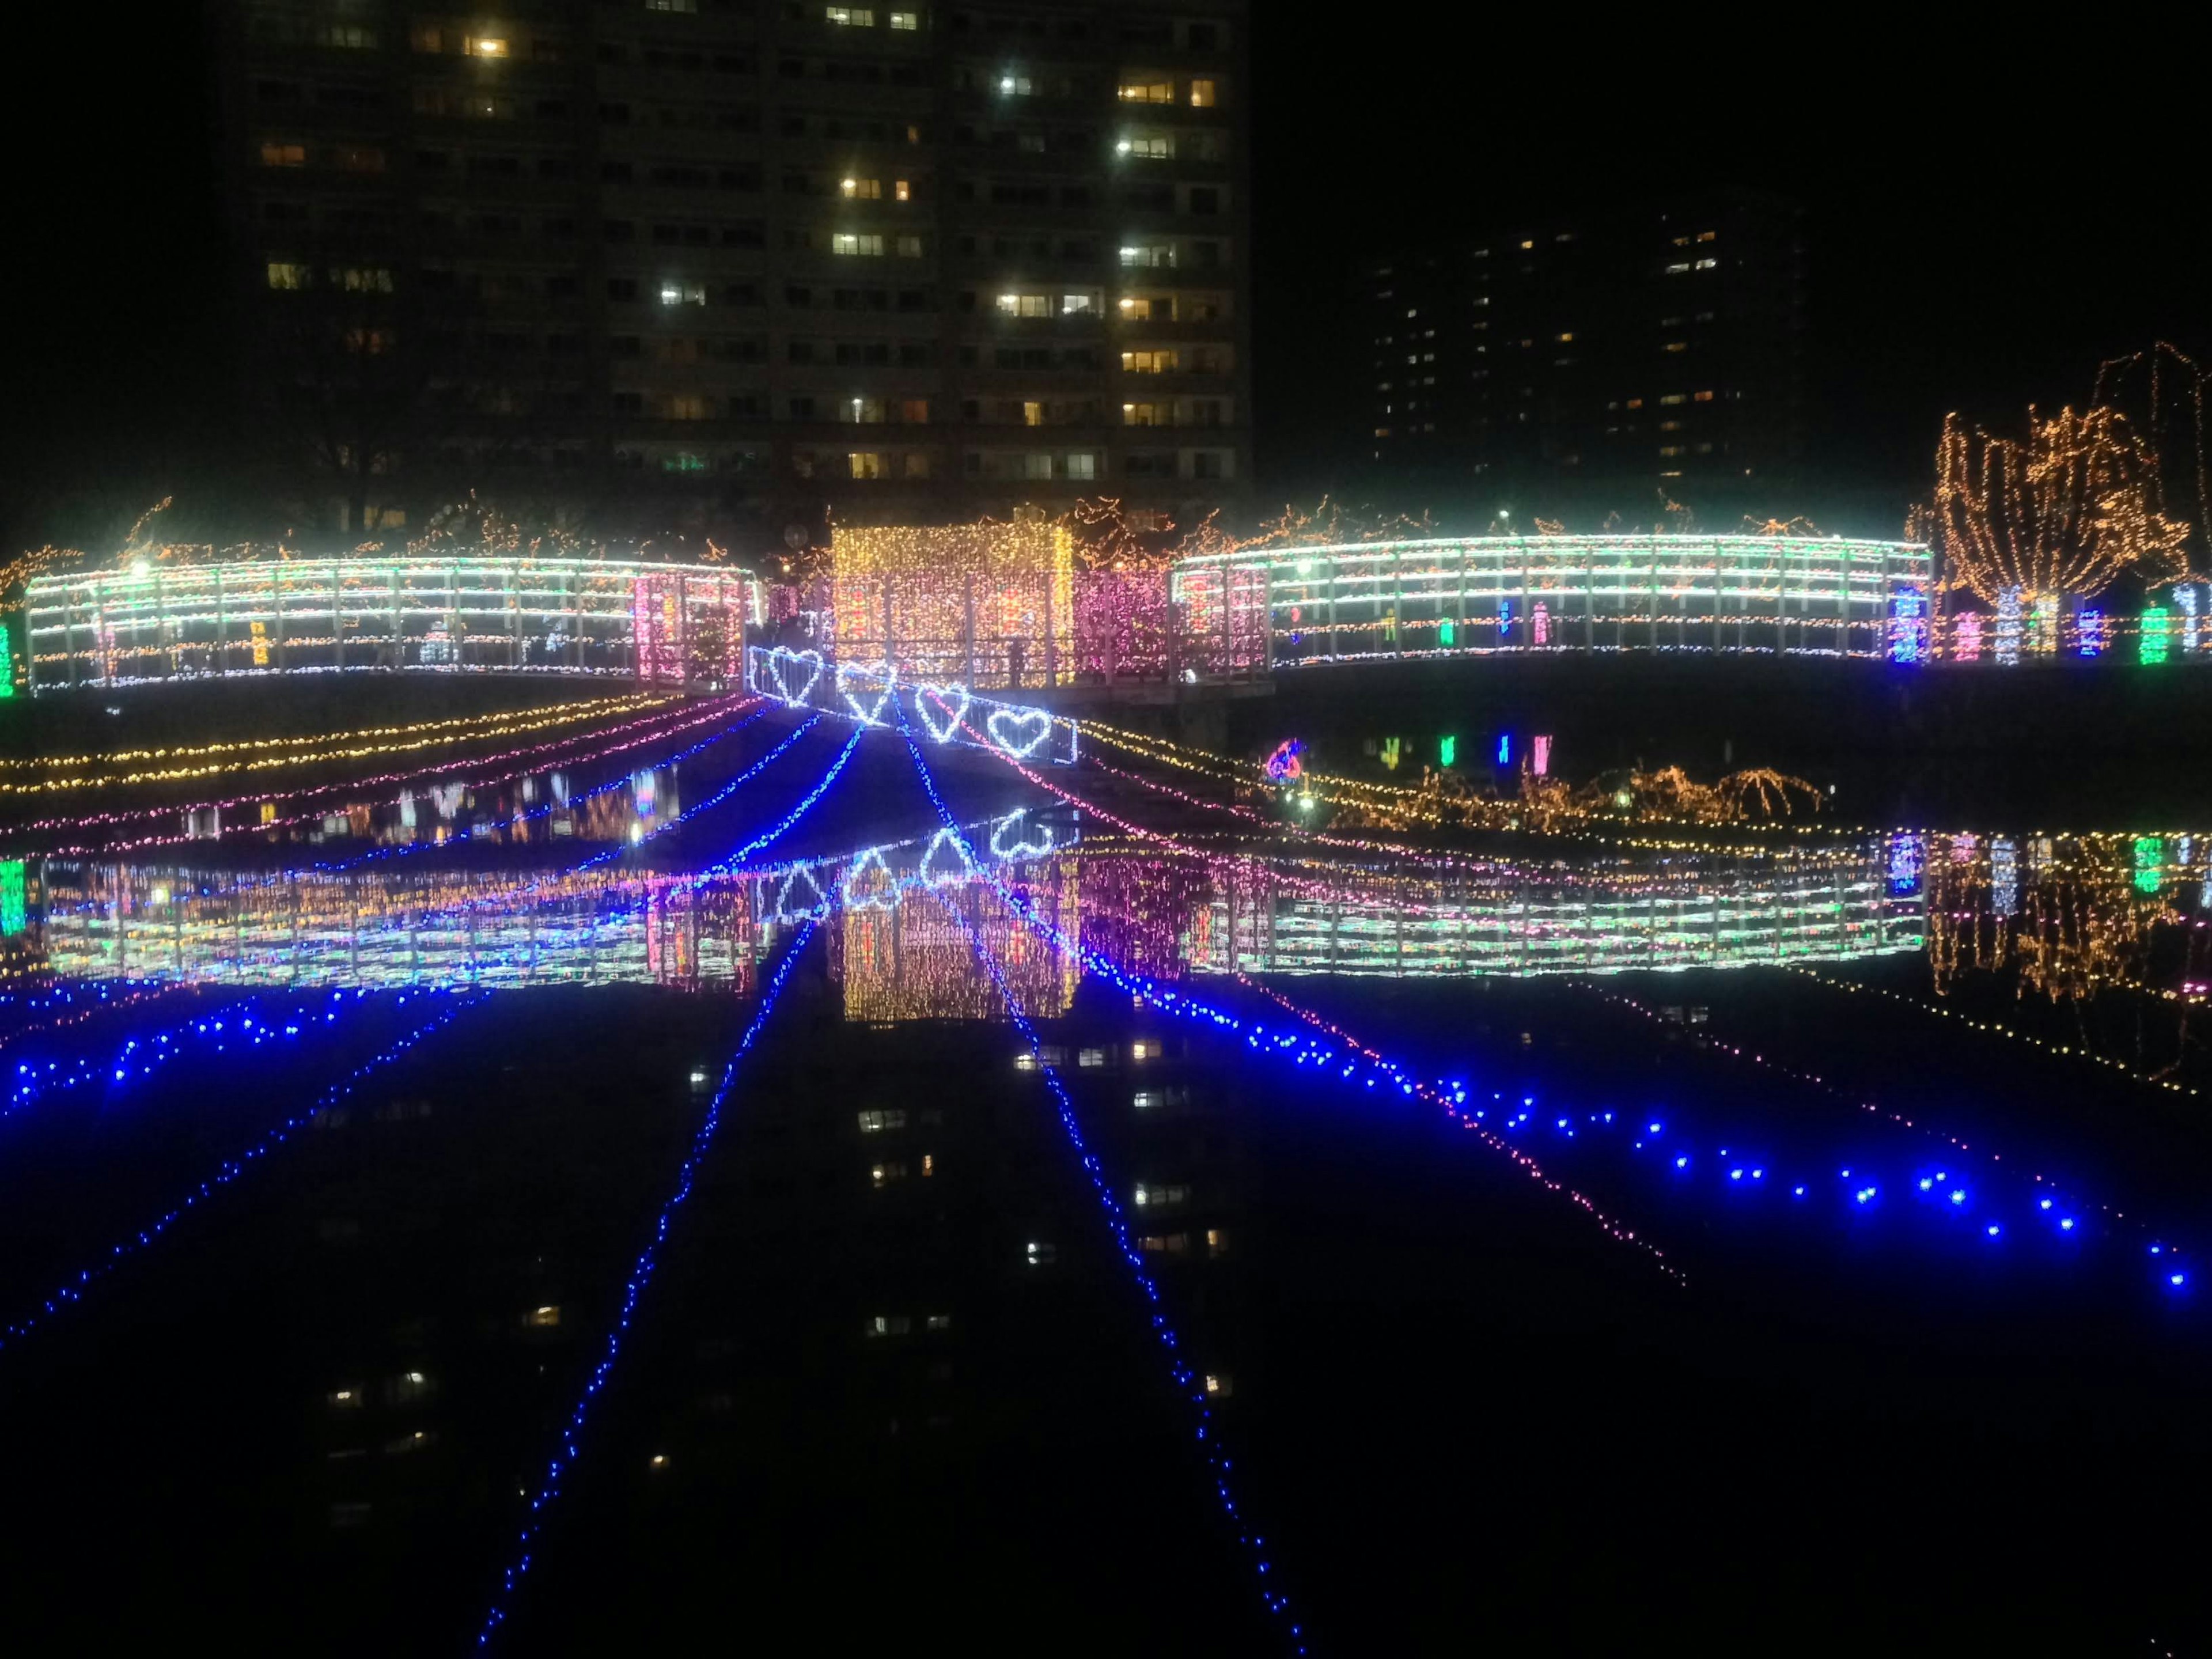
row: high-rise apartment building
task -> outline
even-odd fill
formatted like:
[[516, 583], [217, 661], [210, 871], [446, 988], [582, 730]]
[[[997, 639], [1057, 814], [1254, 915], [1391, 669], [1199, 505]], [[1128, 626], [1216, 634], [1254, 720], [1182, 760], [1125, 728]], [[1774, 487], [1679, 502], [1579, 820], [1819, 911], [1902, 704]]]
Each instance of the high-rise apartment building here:
[[1245, 0], [1114, 0], [1113, 3], [823, 5], [815, 0], [491, 0], [474, 12], [426, 10], [377, 0], [222, 0], [218, 8], [227, 187], [240, 271], [246, 393], [310, 477], [317, 506], [344, 530], [405, 525], [460, 490], [583, 507], [603, 528], [628, 531], [936, 520], [1100, 495], [1176, 519], [1237, 497], [1250, 475]]
[[1370, 348], [1364, 355], [1364, 422], [1357, 438], [1376, 478], [1485, 484], [1555, 501], [1620, 499], [1703, 486], [1712, 494], [1753, 495], [1793, 475], [1803, 452], [1803, 241], [1799, 209], [1773, 196], [1737, 191], [1522, 226], [1478, 239], [1377, 260], [1362, 277]]

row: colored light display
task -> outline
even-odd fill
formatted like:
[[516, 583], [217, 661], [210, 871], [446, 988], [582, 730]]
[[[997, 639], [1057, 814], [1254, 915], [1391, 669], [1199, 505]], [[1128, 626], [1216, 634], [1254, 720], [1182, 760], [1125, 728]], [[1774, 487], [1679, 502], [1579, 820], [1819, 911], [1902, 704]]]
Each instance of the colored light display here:
[[808, 708], [872, 726], [892, 724], [889, 710], [894, 702], [937, 743], [977, 747], [1024, 759], [1036, 758], [1058, 764], [1072, 763], [1080, 757], [1079, 725], [1042, 708], [1007, 703], [978, 695], [965, 684], [902, 678], [885, 664], [827, 663], [817, 652], [752, 647], [747, 656], [745, 684], [793, 709]]
[[757, 582], [735, 568], [532, 556], [454, 559], [416, 556], [305, 561], [246, 561], [33, 578], [26, 588], [27, 656], [33, 693], [82, 684], [109, 685], [196, 677], [384, 670], [549, 672], [618, 675], [666, 684], [734, 678], [746, 626], [760, 617]]
[[[580, 723], [654, 705], [642, 699], [611, 706], [592, 706], [581, 712], [574, 705], [554, 711], [520, 710], [473, 719], [463, 731], [442, 730], [377, 738], [354, 733], [316, 749], [200, 763], [156, 765], [120, 773], [72, 773], [61, 777], [32, 780], [0, 780], [0, 794], [42, 795], [88, 788], [118, 787], [155, 782], [171, 782], [228, 772], [252, 773], [286, 767], [321, 764], [431, 750]], [[158, 810], [172, 813], [179, 809], [170, 806]]]
[[1298, 739], [1286, 739], [1272, 750], [1263, 763], [1263, 769], [1269, 781], [1279, 784], [1294, 781], [1303, 775], [1304, 769], [1302, 757], [1304, 744]]
[[632, 1266], [615, 1319], [582, 1391], [561, 1431], [560, 1443], [529, 1505], [517, 1544], [516, 1559], [506, 1569], [477, 1635], [477, 1647], [487, 1647], [508, 1618], [514, 1598], [532, 1570], [540, 1536], [569, 1473], [582, 1451], [582, 1439], [593, 1405], [619, 1360], [624, 1342], [657, 1270], [662, 1249], [718, 1133], [742, 1063], [772, 1015], [814, 930], [805, 923], [766, 982], [753, 1016], [726, 1065], [708, 1109], [692, 1139], [672, 1193], [660, 1206], [647, 1244]]
[[[1912, 543], [1754, 535], [1568, 536], [1541, 535], [1269, 547], [1182, 559], [1172, 568], [1176, 602], [1218, 611], [1218, 586], [1244, 584], [1239, 604], [1265, 619], [1264, 625], [1232, 619], [1224, 632], [1240, 657], [1256, 654], [1241, 641], [1252, 632], [1263, 634], [1261, 665], [1275, 668], [1358, 658], [1492, 651], [1669, 649], [1881, 655], [1887, 648], [1893, 596], [1902, 591], [1929, 592], [1933, 573], [1928, 549]], [[1470, 635], [1469, 617], [1492, 620]]]
[[941, 528], [835, 526], [832, 532], [831, 633], [837, 656], [850, 662], [888, 664], [901, 679], [947, 680], [988, 687], [1054, 686], [1073, 684], [1078, 666], [1074, 628], [1073, 539], [1066, 526], [1048, 523], [986, 521]]

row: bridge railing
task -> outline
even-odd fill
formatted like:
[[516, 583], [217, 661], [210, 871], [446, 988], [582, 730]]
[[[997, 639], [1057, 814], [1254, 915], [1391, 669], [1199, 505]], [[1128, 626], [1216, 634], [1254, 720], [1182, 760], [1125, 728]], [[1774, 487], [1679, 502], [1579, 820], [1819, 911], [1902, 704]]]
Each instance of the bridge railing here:
[[616, 561], [497, 557], [454, 559], [405, 556], [289, 561], [246, 561], [37, 578], [27, 587], [26, 625], [32, 691], [195, 678], [359, 671], [521, 672], [618, 676], [664, 684], [739, 678], [746, 628], [758, 619], [758, 583], [743, 569]]

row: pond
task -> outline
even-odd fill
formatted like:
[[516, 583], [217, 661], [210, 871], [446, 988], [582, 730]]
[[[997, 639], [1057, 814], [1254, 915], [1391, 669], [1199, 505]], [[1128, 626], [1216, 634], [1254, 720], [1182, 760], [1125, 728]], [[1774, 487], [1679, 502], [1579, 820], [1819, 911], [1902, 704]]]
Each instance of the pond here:
[[0, 1006], [0, 1458], [10, 1624], [61, 1650], [215, 1638], [246, 1651], [836, 1650], [902, 1641], [981, 1652], [1908, 1651], [2190, 1652], [2205, 1621], [2191, 1494], [2207, 1468], [2203, 1023], [2212, 840], [2186, 833], [1796, 831], [1635, 822], [1423, 836], [1275, 823], [1170, 765], [1017, 765], [927, 735], [727, 699], [641, 714], [617, 741], [249, 799], [59, 813], [0, 872], [9, 984]]

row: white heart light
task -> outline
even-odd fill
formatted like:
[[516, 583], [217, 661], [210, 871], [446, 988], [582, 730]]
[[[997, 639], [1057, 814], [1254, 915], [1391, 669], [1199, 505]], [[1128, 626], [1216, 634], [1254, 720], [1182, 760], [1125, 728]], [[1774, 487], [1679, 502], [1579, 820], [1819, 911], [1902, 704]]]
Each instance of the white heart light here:
[[[896, 669], [887, 662], [873, 665], [848, 665], [842, 663], [837, 665], [836, 682], [840, 695], [863, 725], [878, 726], [884, 723], [880, 718], [896, 687]], [[880, 677], [880, 688], [875, 690], [872, 702], [866, 702], [866, 690], [859, 697], [848, 686], [848, 678], [865, 682]]]
[[1049, 738], [1054, 717], [1045, 709], [994, 708], [986, 722], [987, 732], [996, 744], [1016, 759], [1026, 759]]
[[[965, 684], [955, 684], [948, 685], [920, 684], [915, 689], [915, 710], [928, 733], [940, 744], [950, 741], [960, 729], [971, 702], [971, 691]], [[935, 702], [943, 720], [932, 718], [930, 704]]]

